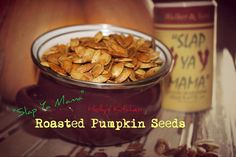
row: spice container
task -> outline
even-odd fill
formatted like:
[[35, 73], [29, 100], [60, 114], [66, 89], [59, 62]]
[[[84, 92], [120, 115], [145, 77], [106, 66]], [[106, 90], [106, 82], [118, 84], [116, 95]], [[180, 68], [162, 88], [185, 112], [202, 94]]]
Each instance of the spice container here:
[[210, 108], [212, 101], [213, 77], [213, 70], [216, 42], [216, 1], [208, 1], [156, 1], [154, 9], [155, 34], [158, 39], [167, 45], [170, 50], [175, 61], [173, 66], [173, 70], [169, 78], [163, 81], [163, 108], [179, 111], [190, 112], [205, 110]]

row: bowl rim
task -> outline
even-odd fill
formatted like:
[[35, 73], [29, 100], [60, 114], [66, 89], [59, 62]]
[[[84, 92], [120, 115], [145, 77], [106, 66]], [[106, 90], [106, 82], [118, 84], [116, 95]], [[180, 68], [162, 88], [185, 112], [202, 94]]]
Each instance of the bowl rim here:
[[[152, 85], [154, 85], [164, 78], [172, 70], [173, 66], [173, 59], [169, 49], [165, 44], [158, 40], [153, 36], [138, 30], [126, 27], [109, 24], [81, 24], [79, 25], [73, 25], [56, 28], [48, 31], [38, 36], [33, 42], [31, 46], [31, 57], [35, 65], [40, 69], [42, 73], [47, 75], [57, 80], [58, 81], [77, 86], [82, 87], [86, 87], [100, 89], [126, 89], [142, 87]], [[78, 27], [77, 31], [78, 31], [82, 28], [79, 27], [92, 27], [90, 26], [96, 26], [101, 27], [101, 28], [97, 30], [102, 32], [102, 28], [107, 29], [109, 29], [108, 30], [113, 28], [118, 29], [124, 29], [133, 32], [141, 34], [147, 37], [155, 40], [155, 46], [159, 48], [162, 52], [164, 56], [166, 61], [157, 74], [151, 77], [142, 80], [129, 82], [121, 83], [99, 83], [95, 82], [78, 80], [70, 78], [71, 77], [61, 75], [46, 67], [42, 65], [41, 64], [38, 56], [40, 48], [46, 43], [56, 37], [61, 35], [70, 33], [76, 31], [68, 31], [54, 36], [46, 39], [37, 49], [36, 53], [34, 54], [34, 48], [36, 45], [37, 41], [38, 41], [49, 34], [55, 32], [65, 29], [75, 28]], [[36, 54], [38, 55], [36, 57], [35, 54]], [[124, 33], [126, 32], [122, 32], [120, 33]]]

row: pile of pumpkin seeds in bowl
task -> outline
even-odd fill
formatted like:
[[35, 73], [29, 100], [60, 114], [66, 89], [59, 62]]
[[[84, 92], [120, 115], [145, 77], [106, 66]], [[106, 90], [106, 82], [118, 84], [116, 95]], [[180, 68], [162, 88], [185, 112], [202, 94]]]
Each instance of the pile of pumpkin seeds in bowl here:
[[51, 48], [45, 52], [41, 58], [41, 65], [49, 68], [59, 74], [65, 76], [71, 77], [72, 79], [95, 82], [102, 83], [119, 83], [136, 81], [148, 78], [158, 73], [161, 68], [163, 61], [160, 57], [160, 53], [155, 51], [152, 47], [152, 42], [142, 39], [136, 38], [131, 35], [115, 34], [111, 34], [107, 36], [103, 36], [102, 32], [98, 32], [94, 37], [87, 37], [75, 38], [71, 39], [68, 44], [64, 44], [56, 45]]

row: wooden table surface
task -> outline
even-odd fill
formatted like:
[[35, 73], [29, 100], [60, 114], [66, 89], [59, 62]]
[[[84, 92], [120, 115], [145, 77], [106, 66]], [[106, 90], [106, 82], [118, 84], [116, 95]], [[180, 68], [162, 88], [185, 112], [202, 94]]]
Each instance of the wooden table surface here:
[[[118, 146], [93, 148], [86, 147], [71, 143], [61, 139], [50, 130], [46, 132], [40, 130], [34, 129], [31, 121], [18, 119], [16, 114], [11, 111], [11, 105], [1, 101], [0, 118], [0, 155], [5, 157], [10, 156], [47, 156], [51, 157], [60, 156], [78, 156], [83, 151], [87, 151], [92, 155], [98, 152], [105, 152], [110, 157], [117, 157], [118, 153], [125, 150], [129, 145], [137, 143], [141, 144], [145, 148], [144, 157], [153, 157], [157, 156], [154, 150], [154, 146], [159, 138], [165, 138], [172, 146], [176, 146], [190, 140], [193, 144], [197, 139], [214, 139], [220, 145], [219, 154], [223, 157], [236, 157], [236, 151], [236, 75], [231, 58], [227, 49], [217, 53], [216, 75], [215, 80], [214, 96], [212, 109], [207, 111], [192, 114], [188, 114], [163, 110], [162, 109], [158, 116], [162, 120], [176, 118], [191, 118], [185, 130], [173, 129], [153, 129], [148, 135], [143, 137], [137, 141]], [[99, 23], [103, 22], [116, 24], [145, 31], [151, 34], [153, 30], [150, 24], [149, 12], [141, 10], [139, 5], [133, 6], [134, 1], [123, 4], [114, 0], [112, 0], [113, 5], [107, 7], [108, 10], [104, 10], [104, 6], [108, 1], [101, 0], [99, 6], [101, 7], [97, 7], [96, 1], [89, 0], [89, 4], [83, 0], [79, 1], [75, 0], [66, 1], [62, 0], [56, 1], [7, 0], [5, 1], [0, 1], [0, 70], [1, 76], [0, 91], [5, 96], [14, 97], [16, 91], [26, 85], [36, 83], [35, 77], [26, 77], [30, 75], [36, 76], [35, 68], [32, 64], [29, 53], [25, 58], [17, 54], [17, 52], [29, 52], [30, 46], [34, 38], [46, 31], [50, 29], [67, 25], [87, 23]], [[119, 10], [115, 9], [119, 4], [121, 9], [126, 4], [132, 10], [137, 10], [142, 13], [133, 16], [129, 15], [129, 9]], [[19, 77], [15, 77], [13, 70], [20, 71], [19, 64], [25, 67]], [[12, 57], [18, 58], [16, 64], [5, 64], [12, 61]], [[118, 16], [108, 16], [114, 9]], [[12, 85], [8, 88], [4, 86], [7, 81]], [[1, 57], [4, 58], [5, 67], [2, 64]], [[143, 21], [139, 21], [141, 14]], [[6, 52], [11, 56], [1, 53]], [[93, 10], [94, 14], [89, 13]]]

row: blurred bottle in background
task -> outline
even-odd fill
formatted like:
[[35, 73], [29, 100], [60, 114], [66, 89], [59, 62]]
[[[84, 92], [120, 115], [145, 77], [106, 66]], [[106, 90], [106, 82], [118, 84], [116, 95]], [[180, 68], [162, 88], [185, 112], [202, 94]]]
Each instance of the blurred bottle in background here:
[[162, 108], [186, 112], [194, 112], [209, 109], [212, 103], [213, 79], [216, 48], [216, 9], [217, 3], [213, 0], [191, 1], [156, 0], [154, 8], [155, 37], [167, 45], [171, 52], [174, 60], [173, 70], [169, 78], [163, 81], [163, 99]]

